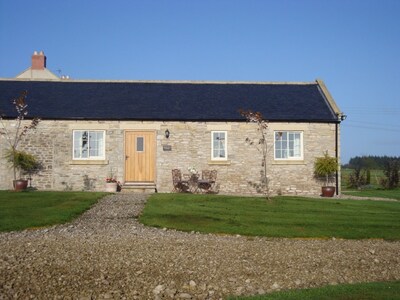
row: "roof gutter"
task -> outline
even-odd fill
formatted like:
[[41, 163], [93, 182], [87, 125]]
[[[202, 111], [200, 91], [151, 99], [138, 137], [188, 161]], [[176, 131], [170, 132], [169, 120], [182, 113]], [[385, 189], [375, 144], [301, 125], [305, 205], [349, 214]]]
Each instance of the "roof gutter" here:
[[[42, 120], [60, 120], [92, 121], [134, 121], [143, 122], [147, 121], [166, 122], [247, 122], [247, 119], [177, 119], [168, 119], [146, 118], [123, 118], [115, 119], [111, 118], [91, 117], [62, 117], [46, 117], [40, 116], [39, 118]], [[270, 119], [266, 122], [273, 123], [285, 123], [289, 122], [294, 123], [323, 123], [336, 124], [340, 123], [340, 120], [314, 119], [316, 120], [298, 119]], [[3, 116], [2, 118], [6, 120], [9, 119], [15, 119], [17, 116]], [[28, 117], [28, 116], [24, 118], [27, 120], [33, 119], [35, 117]]]

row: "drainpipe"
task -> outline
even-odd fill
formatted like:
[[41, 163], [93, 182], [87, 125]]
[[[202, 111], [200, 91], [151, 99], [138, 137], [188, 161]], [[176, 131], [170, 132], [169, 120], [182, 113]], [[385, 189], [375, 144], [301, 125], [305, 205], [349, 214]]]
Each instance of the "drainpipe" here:
[[[338, 160], [338, 123], [335, 123], [335, 155], [337, 162]], [[336, 171], [336, 194], [338, 197], [339, 193], [339, 173], [337, 169]]]
[[[338, 129], [339, 131], [339, 126], [343, 120], [344, 121], [347, 117], [347, 115], [345, 115], [342, 111], [339, 115], [338, 113], [338, 120], [335, 124], [335, 156], [338, 162], [339, 162], [339, 145], [338, 147], [339, 141], [339, 134]], [[339, 172], [337, 169], [336, 174], [336, 195], [339, 195]], [[339, 167], [340, 169], [340, 164]]]

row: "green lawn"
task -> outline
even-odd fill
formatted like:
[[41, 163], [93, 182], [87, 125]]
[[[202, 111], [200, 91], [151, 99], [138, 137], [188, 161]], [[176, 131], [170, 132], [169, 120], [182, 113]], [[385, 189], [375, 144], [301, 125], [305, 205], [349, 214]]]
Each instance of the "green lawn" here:
[[271, 294], [249, 297], [231, 297], [227, 300], [294, 300], [292, 299], [301, 300], [327, 300], [332, 299], [339, 300], [389, 300], [400, 299], [400, 281], [396, 281], [394, 282], [380, 282], [356, 284], [348, 284], [333, 286], [328, 286], [320, 288], [297, 290], [293, 290], [271, 293]]
[[5, 231], [22, 230], [28, 228], [41, 227], [68, 222], [88, 209], [102, 197], [107, 193], [75, 192], [44, 192], [40, 191], [26, 192], [0, 191], [0, 231]]
[[346, 190], [342, 192], [343, 194], [348, 195], [358, 196], [365, 197], [374, 197], [387, 198], [400, 200], [400, 188], [390, 190], [376, 189], [356, 190]]
[[284, 237], [304, 237], [325, 238], [332, 237], [352, 239], [378, 238], [389, 239], [400, 239], [400, 202], [366, 201], [327, 199], [314, 199], [299, 197], [276, 197], [269, 202], [263, 198], [213, 195], [169, 194], [154, 194], [149, 199], [139, 220], [146, 225], [159, 227], [173, 228], [185, 231], [191, 231], [248, 235], [253, 236]]

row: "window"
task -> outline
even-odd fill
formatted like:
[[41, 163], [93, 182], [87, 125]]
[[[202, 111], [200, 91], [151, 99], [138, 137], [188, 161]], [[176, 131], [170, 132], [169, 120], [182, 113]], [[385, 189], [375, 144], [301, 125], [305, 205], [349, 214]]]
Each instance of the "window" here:
[[282, 159], [283, 160], [299, 160], [303, 159], [303, 133], [299, 131], [274, 131], [275, 139], [275, 144], [274, 142], [275, 150], [275, 159], [278, 160]]
[[105, 160], [105, 145], [104, 141], [105, 137], [105, 131], [94, 131], [74, 130], [73, 133], [73, 159], [84, 160], [88, 160], [92, 159], [96, 160]]
[[144, 150], [144, 137], [137, 137], [136, 140], [136, 151], [139, 152], [143, 152]]
[[225, 131], [213, 131], [211, 132], [212, 138], [212, 149], [211, 154], [212, 160], [227, 160], [227, 132]]

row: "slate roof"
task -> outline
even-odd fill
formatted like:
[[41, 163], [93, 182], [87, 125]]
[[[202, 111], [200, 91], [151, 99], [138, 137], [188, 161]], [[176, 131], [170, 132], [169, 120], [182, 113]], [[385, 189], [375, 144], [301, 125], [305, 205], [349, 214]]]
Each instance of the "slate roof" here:
[[232, 121], [243, 120], [238, 111], [240, 109], [259, 111], [270, 121], [325, 122], [338, 122], [338, 118], [317, 82], [299, 84], [295, 83], [240, 83], [196, 82], [169, 82], [71, 81], [4, 80], [0, 80], [0, 111], [8, 117], [15, 115], [13, 107], [9, 102], [24, 90], [28, 91], [29, 117], [37, 116], [43, 119], [60, 119], [117, 120], [214, 121]]

